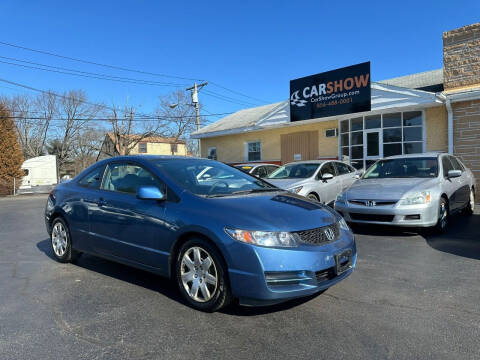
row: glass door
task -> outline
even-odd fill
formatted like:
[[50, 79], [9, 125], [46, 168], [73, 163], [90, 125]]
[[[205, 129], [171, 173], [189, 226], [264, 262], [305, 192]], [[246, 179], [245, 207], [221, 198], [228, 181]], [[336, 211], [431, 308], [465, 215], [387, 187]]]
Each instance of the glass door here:
[[382, 136], [382, 131], [377, 129], [371, 130], [365, 130], [363, 136], [364, 134], [364, 157], [365, 161], [364, 168], [365, 170], [377, 160], [383, 157], [382, 150], [382, 146], [383, 141]]

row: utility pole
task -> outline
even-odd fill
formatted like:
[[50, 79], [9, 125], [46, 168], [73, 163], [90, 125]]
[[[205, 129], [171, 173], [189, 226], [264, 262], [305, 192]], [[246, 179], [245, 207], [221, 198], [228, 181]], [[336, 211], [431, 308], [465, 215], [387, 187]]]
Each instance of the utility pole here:
[[[200, 128], [200, 113], [199, 108], [198, 91], [202, 88], [208, 84], [208, 82], [204, 82], [200, 84], [195, 83], [192, 87], [187, 88], [186, 90], [191, 92], [192, 103], [195, 108], [196, 118], [196, 126], [197, 132]], [[198, 139], [198, 155], [201, 156], [200, 141], [200, 139]]]

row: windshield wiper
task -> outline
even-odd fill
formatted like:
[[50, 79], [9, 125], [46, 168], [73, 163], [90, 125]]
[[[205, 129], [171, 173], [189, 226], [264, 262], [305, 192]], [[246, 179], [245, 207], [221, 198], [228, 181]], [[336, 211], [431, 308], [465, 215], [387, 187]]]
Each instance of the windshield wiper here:
[[259, 188], [257, 189], [242, 190], [236, 191], [231, 193], [232, 195], [245, 194], [261, 192], [278, 191], [282, 191], [282, 189], [276, 188]]

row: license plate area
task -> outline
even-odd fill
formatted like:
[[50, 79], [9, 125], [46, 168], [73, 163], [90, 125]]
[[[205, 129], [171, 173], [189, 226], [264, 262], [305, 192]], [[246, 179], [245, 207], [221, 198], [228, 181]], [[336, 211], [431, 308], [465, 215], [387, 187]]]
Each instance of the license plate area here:
[[335, 261], [335, 271], [336, 275], [339, 275], [348, 270], [352, 268], [352, 251], [350, 248], [339, 253], [334, 255]]

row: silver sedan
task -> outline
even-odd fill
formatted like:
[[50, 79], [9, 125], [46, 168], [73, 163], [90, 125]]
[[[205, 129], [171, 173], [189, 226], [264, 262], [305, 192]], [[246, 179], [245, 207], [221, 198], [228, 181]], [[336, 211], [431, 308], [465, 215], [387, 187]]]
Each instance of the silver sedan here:
[[311, 160], [313, 161], [292, 162], [281, 167], [264, 179], [276, 186], [306, 197], [312, 200], [319, 201], [326, 204], [333, 203], [339, 193], [350, 186], [360, 174], [358, 171], [349, 165], [338, 161], [324, 160]]
[[364, 175], [348, 189], [339, 195], [334, 204], [334, 208], [343, 215], [347, 222], [383, 224], [402, 226], [425, 227], [436, 227], [439, 232], [446, 231], [449, 215], [461, 211], [466, 214], [472, 214], [475, 206], [475, 179], [471, 171], [456, 157], [448, 154], [440, 153], [424, 153], [418, 154], [389, 157], [378, 161], [368, 169]]

